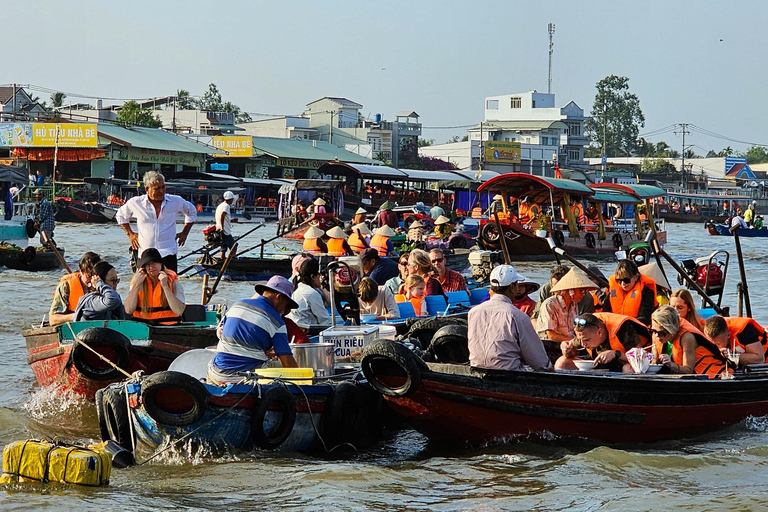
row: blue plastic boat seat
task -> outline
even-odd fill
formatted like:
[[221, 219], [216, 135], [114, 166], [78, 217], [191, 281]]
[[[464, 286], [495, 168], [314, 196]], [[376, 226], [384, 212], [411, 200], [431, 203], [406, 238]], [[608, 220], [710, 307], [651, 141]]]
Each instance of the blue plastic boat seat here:
[[459, 291], [451, 292], [447, 292], [446, 294], [448, 298], [448, 304], [452, 306], [455, 305], [463, 305], [468, 307], [471, 306], [469, 294], [464, 289]]
[[398, 303], [399, 310], [401, 319], [407, 318], [411, 318], [416, 316], [412, 303], [408, 302], [402, 302]]
[[716, 315], [718, 313], [712, 308], [704, 308], [700, 309], [697, 309], [697, 314], [698, 312], [699, 317], [705, 320], [712, 316]]
[[470, 297], [470, 304], [474, 306], [475, 305], [479, 304], [485, 300], [489, 297], [489, 289], [485, 288], [476, 288], [471, 290]]
[[427, 312], [431, 315], [436, 315], [444, 313], [448, 306], [444, 296], [440, 295], [427, 295], [424, 299], [426, 306]]

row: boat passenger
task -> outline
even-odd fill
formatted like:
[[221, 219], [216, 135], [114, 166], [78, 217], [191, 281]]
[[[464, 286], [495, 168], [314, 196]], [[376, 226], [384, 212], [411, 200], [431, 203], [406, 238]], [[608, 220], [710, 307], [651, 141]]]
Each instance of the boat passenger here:
[[268, 362], [267, 352], [273, 350], [283, 367], [298, 367], [290, 347], [285, 323], [281, 317], [288, 305], [295, 309], [298, 305], [290, 298], [294, 287], [284, 276], [273, 276], [265, 285], [257, 284], [255, 288], [256, 292], [250, 299], [241, 299], [230, 307], [222, 321], [216, 353], [208, 368], [207, 383], [215, 385], [223, 385], [240, 382], [243, 378], [242, 372], [251, 371], [265, 366]]
[[359, 287], [359, 298], [360, 314], [377, 314], [376, 320], [385, 320], [400, 319], [400, 314], [394, 295], [386, 286], [379, 286], [372, 278], [366, 277], [361, 280]]
[[446, 240], [452, 236], [453, 232], [453, 228], [450, 223], [450, 219], [443, 215], [442, 215], [435, 220], [435, 236], [439, 239]]
[[603, 311], [626, 315], [637, 319], [646, 325], [650, 324], [650, 317], [657, 304], [656, 284], [652, 279], [641, 274], [635, 262], [627, 259], [619, 261], [615, 273], [609, 279], [609, 299], [603, 306]]
[[353, 255], [355, 254], [347, 241], [348, 236], [344, 232], [341, 227], [335, 226], [325, 233], [329, 238], [327, 242], [327, 253], [332, 256], [338, 257], [342, 256]]
[[[550, 271], [550, 281], [542, 287], [539, 292], [539, 298], [536, 304], [532, 318], [538, 318], [541, 307], [545, 300], [552, 296], [551, 289], [556, 284], [569, 272], [570, 268], [565, 265], [555, 265]], [[577, 305], [578, 310], [578, 314], [593, 313], [595, 310], [593, 295], [589, 294], [589, 296], [585, 296]]]
[[680, 318], [683, 318], [699, 329], [703, 328], [705, 321], [699, 317], [692, 295], [687, 289], [678, 289], [671, 294], [669, 301], [669, 305], [676, 309]]
[[312, 226], [304, 233], [303, 251], [309, 254], [316, 255], [328, 253], [328, 248], [326, 244], [322, 239], [325, 233], [319, 227]]
[[367, 211], [363, 208], [361, 207], [356, 210], [354, 217], [353, 215], [352, 223], [353, 225], [357, 225], [365, 222], [367, 218]]
[[437, 272], [435, 277], [440, 283], [444, 292], [464, 291], [468, 292], [467, 286], [464, 277], [457, 271], [447, 268], [443, 251], [439, 247], [431, 250], [429, 254], [431, 263]]
[[570, 209], [576, 221], [578, 226], [582, 226], [586, 223], [586, 218], [584, 212], [583, 206], [580, 200], [573, 198], [572, 197]]
[[517, 296], [513, 299], [513, 305], [530, 317], [532, 317], [537, 303], [531, 299], [529, 295], [539, 290], [540, 284], [526, 280], [518, 283], [519, 287]]
[[350, 247], [355, 253], [360, 253], [369, 247], [372, 233], [365, 222], [353, 225], [352, 232], [347, 240]]
[[411, 252], [404, 252], [399, 256], [398, 265], [399, 275], [391, 278], [386, 281], [385, 285], [395, 296], [399, 291], [400, 287], [409, 274], [408, 267], [408, 259]]
[[419, 275], [411, 274], [405, 280], [399, 293], [395, 296], [396, 302], [410, 302], [413, 307], [415, 315], [419, 316], [427, 311], [423, 307], [426, 283], [424, 279]]
[[527, 227], [531, 226], [533, 222], [538, 219], [540, 212], [540, 207], [534, 202], [532, 202], [529, 196], [524, 196], [519, 201], [518, 212], [518, 216], [520, 223]]
[[430, 214], [431, 219], [435, 220], [439, 218], [440, 216], [444, 216], [445, 212], [443, 208], [436, 202], [435, 202], [433, 206], [429, 211], [429, 216]]
[[552, 296], [545, 300], [541, 307], [537, 321], [536, 331], [542, 338], [554, 341], [562, 341], [571, 340], [575, 336], [574, 319], [579, 315], [577, 304], [587, 295], [589, 290], [598, 288], [592, 281], [577, 268], [573, 268], [551, 288]]
[[501, 265], [494, 268], [490, 277], [492, 295], [490, 299], [472, 308], [468, 314], [468, 336], [469, 362], [472, 367], [503, 370], [522, 371], [527, 364], [536, 371], [550, 370], [552, 366], [542, 343], [535, 331], [528, 316], [513, 305], [513, 300], [519, 293], [519, 284], [527, 279], [515, 271], [514, 267], [507, 265]]
[[599, 369], [603, 368], [613, 371], [629, 373], [633, 371], [626, 358], [626, 352], [632, 348], [645, 346], [650, 343], [650, 334], [646, 326], [632, 317], [610, 313], [582, 314], [574, 320], [574, 329], [577, 335], [573, 340], [562, 342], [561, 347], [563, 354], [555, 363], [555, 369], [563, 369], [576, 370], [577, 368], [573, 361], [577, 358], [579, 349], [584, 348], [590, 359], [594, 360], [594, 367]]
[[326, 211], [325, 204], [326, 206], [326, 201], [320, 197], [317, 197], [313, 202], [313, 214], [324, 213], [326, 213]]
[[742, 229], [749, 229], [749, 227], [740, 213], [740, 208], [730, 220], [730, 227], [738, 226]]
[[704, 374], [712, 378], [717, 377], [726, 372], [726, 362], [720, 353], [719, 348], [706, 338], [704, 334], [686, 320], [679, 317], [676, 310], [671, 306], [667, 305], [661, 307], [652, 314], [652, 322], [650, 331], [653, 337], [658, 363], [665, 365], [673, 374]]
[[56, 245], [54, 240], [55, 220], [55, 213], [51, 204], [45, 197], [42, 189], [37, 189], [34, 193], [35, 197], [38, 202], [38, 212], [34, 219], [34, 227], [40, 234], [40, 245], [46, 247], [50, 244]]
[[598, 208], [596, 203], [592, 202], [588, 202], [588, 207], [585, 213], [585, 220], [587, 224], [587, 231], [597, 231], [600, 221], [600, 212]]
[[93, 266], [93, 273], [90, 284], [93, 291], [85, 294], [80, 298], [74, 313], [74, 321], [89, 320], [125, 320], [125, 312], [121, 298], [116, 289], [117, 285], [120, 281], [116, 269], [106, 261], [100, 261]]
[[395, 261], [387, 257], [381, 257], [375, 248], [369, 248], [361, 253], [361, 260], [364, 272], [366, 276], [371, 278], [380, 285], [384, 285], [389, 280], [399, 274], [398, 265]]
[[89, 251], [84, 254], [78, 263], [79, 270], [73, 273], [68, 274], [61, 278], [53, 295], [53, 300], [49, 312], [49, 322], [51, 326], [55, 326], [69, 322], [74, 321], [74, 313], [76, 309], [80, 298], [90, 291], [91, 279], [93, 275], [93, 266], [101, 260], [98, 254]]
[[765, 329], [752, 319], [744, 317], [725, 317], [714, 315], [706, 320], [703, 333], [720, 349], [721, 355], [727, 359], [729, 358], [728, 350], [732, 352], [733, 360], [739, 365], [760, 364], [766, 362], [765, 350], [766, 338]]
[[503, 202], [504, 200], [502, 194], [497, 194], [493, 196], [493, 200], [488, 209], [488, 214], [491, 218], [495, 212], [504, 213]]
[[380, 257], [386, 257], [395, 252], [394, 245], [390, 239], [390, 237], [395, 236], [395, 233], [389, 226], [385, 225], [378, 228], [375, 233], [370, 242], [370, 247], [377, 250]]
[[752, 225], [754, 218], [754, 205], [750, 204], [747, 209], [744, 213], [743, 217], [746, 224], [750, 226]]
[[216, 229], [221, 230], [223, 237], [223, 243], [221, 247], [220, 259], [224, 261], [227, 249], [231, 249], [235, 245], [235, 240], [232, 235], [231, 224], [232, 219], [231, 206], [238, 197], [232, 192], [228, 190], [223, 193], [223, 201], [216, 207], [215, 215]]
[[317, 326], [331, 326], [331, 317], [325, 305], [327, 299], [321, 290], [321, 276], [319, 261], [315, 258], [302, 263], [296, 280], [295, 289], [292, 293], [291, 298], [298, 305], [287, 316], [302, 327]]
[[651, 262], [638, 268], [639, 272], [645, 276], [651, 278], [656, 284], [657, 295], [656, 298], [658, 305], [664, 305], [669, 303], [669, 295], [672, 291], [669, 283], [661, 269], [656, 262]]
[[399, 229], [399, 222], [397, 214], [392, 210], [395, 205], [391, 201], [386, 201], [380, 206], [380, 210], [378, 220], [378, 224], [379, 228], [387, 226], [393, 230]]
[[419, 275], [426, 281], [426, 295], [444, 295], [444, 291], [439, 281], [433, 277], [435, 270], [431, 262], [429, 255], [426, 251], [419, 249], [415, 249], [410, 253], [408, 262], [409, 266], [409, 275]]
[[596, 276], [600, 277], [604, 281], [601, 281], [588, 274], [589, 279], [600, 288], [590, 291], [589, 296], [585, 297], [585, 300], [579, 303], [579, 314], [583, 314], [590, 313], [590, 311], [582, 311], [582, 304], [591, 297], [593, 308], [593, 312], [601, 312], [603, 308], [603, 305], [607, 299], [608, 295], [608, 288], [602, 288], [600, 283], [608, 280], [600, 269], [594, 264], [589, 264], [587, 267], [590, 272]]
[[155, 321], [164, 325], [178, 323], [186, 307], [184, 292], [175, 272], [165, 267], [162, 256], [157, 249], [149, 248], [144, 251], [138, 263], [138, 269], [131, 281], [129, 292], [124, 302], [126, 315], [131, 315], [136, 319]]
[[754, 228], [757, 229], [762, 229], [764, 224], [763, 221], [763, 216], [761, 215], [757, 215], [754, 224]]
[[294, 280], [299, 274], [300, 267], [303, 262], [309, 259], [314, 259], [314, 256], [310, 254], [302, 252], [294, 256], [291, 263], [292, 274], [291, 275], [291, 280]]
[[410, 224], [406, 237], [406, 242], [423, 242], [426, 235], [426, 231], [423, 223], [419, 220], [416, 220]]

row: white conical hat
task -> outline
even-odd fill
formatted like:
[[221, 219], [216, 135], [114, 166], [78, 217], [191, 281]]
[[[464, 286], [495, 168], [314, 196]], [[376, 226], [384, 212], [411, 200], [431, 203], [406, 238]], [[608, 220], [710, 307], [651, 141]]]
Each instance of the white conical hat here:
[[326, 205], [326, 201], [319, 197], [314, 200], [313, 204], [322, 206], [325, 205]]
[[557, 283], [556, 285], [551, 288], [551, 292], [575, 289], [598, 289], [599, 287], [592, 282], [582, 271], [574, 267], [561, 279]]
[[348, 237], [344, 231], [339, 226], [335, 226], [327, 231], [326, 234], [331, 238], [341, 239], [345, 239], [345, 241]]
[[671, 287], [657, 263], [658, 262], [651, 262], [647, 264], [639, 267], [638, 269], [640, 273], [654, 280], [657, 286], [664, 288], [671, 291]]
[[367, 214], [367, 211], [363, 208], [361, 207], [356, 210], [355, 214]]
[[418, 220], [416, 220], [410, 224], [409, 229], [418, 228], [423, 228], [424, 226], [425, 225]]
[[435, 220], [434, 224], [436, 225], [440, 225], [450, 223], [450, 219], [447, 217], [443, 215], [441, 215]]
[[503, 200], [503, 196], [499, 194], [497, 194], [493, 196], [493, 200], [495, 201], [499, 201]]
[[386, 237], [390, 237], [395, 236], [396, 233], [395, 233], [389, 226], [385, 225], [380, 227], [376, 230], [376, 235], [381, 235]]
[[358, 231], [362, 234], [365, 235], [371, 235], [371, 232], [366, 223], [359, 223], [361, 224], [354, 225], [352, 228], [353, 232]]
[[316, 227], [312, 226], [306, 231], [304, 235], [304, 239], [313, 239], [320, 238], [325, 234], [324, 231]]

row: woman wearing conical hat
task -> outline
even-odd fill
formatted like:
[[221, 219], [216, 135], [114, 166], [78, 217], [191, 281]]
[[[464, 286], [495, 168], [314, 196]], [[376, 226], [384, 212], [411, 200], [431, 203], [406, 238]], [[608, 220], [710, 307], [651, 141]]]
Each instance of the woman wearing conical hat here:
[[392, 210], [396, 205], [388, 200], [381, 205], [378, 217], [378, 227], [389, 226], [393, 230], [399, 229], [399, 221], [397, 213]]
[[659, 266], [656, 262], [651, 262], [638, 268], [638, 269], [641, 274], [652, 279], [656, 283], [657, 301], [659, 306], [669, 304], [671, 289], [670, 285], [664, 274]]
[[552, 296], [545, 300], [542, 304], [537, 321], [536, 330], [542, 338], [554, 341], [564, 341], [571, 340], [575, 336], [574, 321], [578, 316], [578, 304], [589, 290], [593, 290], [598, 288], [582, 271], [576, 268], [571, 268], [568, 273], [551, 288]]
[[420, 242], [424, 241], [426, 233], [425, 226], [420, 220], [416, 220], [410, 224], [406, 237], [407, 242]]
[[367, 212], [364, 208], [360, 207], [356, 211], [353, 217], [352, 222], [353, 225], [357, 225], [365, 222], [367, 218]]
[[326, 201], [320, 197], [318, 197], [314, 200], [313, 205], [313, 212], [316, 213], [326, 213], [326, 207], [325, 209]]
[[390, 238], [396, 234], [389, 226], [385, 225], [376, 230], [376, 231], [370, 242], [370, 247], [376, 249], [380, 257], [382, 258], [394, 253], [394, 246]]
[[350, 247], [355, 253], [359, 253], [369, 247], [372, 234], [366, 223], [363, 222], [352, 226], [352, 232], [347, 241]]
[[326, 243], [321, 239], [325, 233], [317, 227], [312, 226], [304, 233], [303, 251], [310, 254], [317, 255], [327, 253], [328, 249]]
[[354, 253], [347, 241], [347, 235], [339, 226], [335, 226], [327, 231], [326, 234], [329, 238], [327, 242], [327, 253], [332, 256], [338, 257], [348, 255], [354, 255]]
[[444, 215], [440, 215], [435, 221], [435, 236], [440, 239], [447, 240], [453, 233], [453, 229], [450, 223], [450, 219]]

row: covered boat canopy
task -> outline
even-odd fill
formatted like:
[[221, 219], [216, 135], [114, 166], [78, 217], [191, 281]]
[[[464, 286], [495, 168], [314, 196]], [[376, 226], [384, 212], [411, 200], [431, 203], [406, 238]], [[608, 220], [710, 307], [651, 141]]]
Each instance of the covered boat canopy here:
[[401, 169], [399, 170], [407, 175], [406, 181], [417, 182], [431, 182], [451, 180], [468, 181], [469, 179], [464, 176], [454, 172], [455, 171], [437, 171], [423, 170]]
[[675, 198], [696, 200], [699, 201], [745, 201], [754, 199], [753, 197], [744, 195], [733, 195], [711, 194], [701, 194], [685, 192], [667, 192], [665, 196]]
[[595, 191], [587, 186], [568, 179], [550, 178], [521, 173], [507, 173], [492, 178], [478, 187], [478, 191], [482, 192], [507, 193], [510, 197], [519, 198], [527, 195], [536, 203], [547, 203], [551, 197], [554, 202], [559, 202], [565, 194], [588, 197], [592, 196]]
[[651, 185], [631, 184], [605, 183], [591, 185], [592, 188], [599, 189], [613, 189], [622, 191], [633, 195], [642, 200], [649, 199], [666, 195], [666, 192], [662, 188]]
[[332, 161], [322, 165], [318, 168], [317, 172], [321, 175], [344, 176], [348, 178], [356, 177], [363, 179], [380, 179], [399, 180], [401, 181], [408, 176], [402, 171], [391, 167], [385, 166], [339, 162]]
[[339, 217], [344, 211], [344, 205], [343, 188], [346, 183], [335, 180], [307, 179], [290, 180], [285, 178], [286, 183], [282, 184], [279, 189], [278, 218], [290, 217], [293, 213], [293, 206], [301, 201], [308, 206], [320, 195], [330, 202], [325, 208], [328, 213], [333, 212]]
[[588, 201], [600, 203], [627, 204], [634, 204], [638, 203], [638, 198], [631, 194], [626, 193], [622, 191], [609, 189], [601, 189], [595, 190], [595, 194], [587, 199]]
[[340, 189], [344, 186], [343, 182], [335, 180], [305, 179], [283, 179], [279, 191], [282, 194], [297, 190], [304, 190], [330, 192], [335, 190]]
[[7, 182], [16, 183], [20, 185], [25, 184], [29, 181], [28, 172], [25, 167], [0, 165], [0, 183]]

